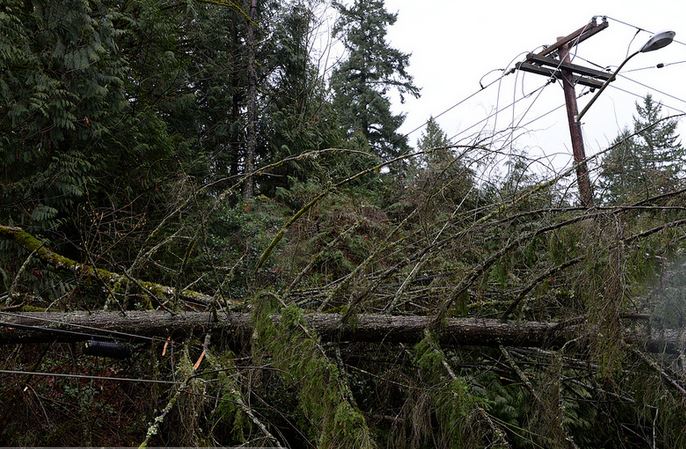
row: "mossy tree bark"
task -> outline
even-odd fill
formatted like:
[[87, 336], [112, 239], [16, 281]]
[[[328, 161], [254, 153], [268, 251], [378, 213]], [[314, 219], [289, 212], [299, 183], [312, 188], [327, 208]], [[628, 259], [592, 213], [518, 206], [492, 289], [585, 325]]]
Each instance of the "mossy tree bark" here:
[[[129, 311], [124, 315], [120, 312], [96, 312], [74, 311], [70, 312], [37, 312], [12, 314], [7, 313], [0, 315], [0, 344], [60, 341], [76, 341], [88, 339], [93, 329], [100, 329], [100, 333], [126, 339], [125, 333], [149, 337], [167, 337], [182, 338], [192, 335], [201, 335], [209, 331], [231, 336], [237, 341], [248, 341], [253, 329], [253, 320], [250, 313], [182, 312], [174, 315], [161, 311]], [[437, 342], [446, 347], [469, 346], [507, 346], [555, 348], [583, 335], [585, 328], [576, 325], [567, 327], [554, 322], [520, 321], [505, 322], [495, 319], [461, 318], [450, 318], [445, 320], [442, 327], [433, 331]], [[331, 313], [310, 313], [303, 316], [304, 321], [325, 341], [347, 341], [389, 343], [415, 343], [421, 341], [425, 331], [434, 324], [433, 317], [419, 316], [398, 316], [379, 314], [360, 314], [353, 325], [345, 324], [342, 315]], [[641, 345], [647, 350], [658, 352], [676, 352], [680, 346], [678, 334], [662, 331], [651, 335], [636, 332], [625, 334], [624, 338], [627, 343]], [[273, 315], [272, 320], [280, 322], [280, 315]], [[83, 331], [85, 325], [89, 330]]]

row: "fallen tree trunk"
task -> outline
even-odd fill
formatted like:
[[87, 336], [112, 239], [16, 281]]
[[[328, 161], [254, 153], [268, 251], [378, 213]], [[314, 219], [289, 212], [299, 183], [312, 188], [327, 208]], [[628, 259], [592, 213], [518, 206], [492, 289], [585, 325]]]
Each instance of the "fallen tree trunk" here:
[[[152, 337], [165, 338], [169, 336], [176, 339], [212, 332], [238, 340], [249, 337], [253, 329], [251, 313], [219, 313], [216, 317], [210, 312], [185, 312], [173, 315], [162, 311], [131, 311], [124, 315], [120, 312], [95, 312], [75, 311], [64, 312], [0, 313], [0, 344], [82, 341], [97, 336], [109, 336], [122, 340], [146, 339]], [[565, 326], [554, 322], [516, 321], [505, 322], [493, 319], [463, 318], [449, 318], [435, 333], [441, 344], [450, 347], [469, 345], [482, 346], [558, 347], [566, 342], [584, 336], [585, 328], [581, 326]], [[433, 317], [372, 314], [360, 314], [353, 325], [343, 326], [340, 314], [322, 313], [310, 313], [305, 315], [306, 322], [325, 341], [343, 341], [403, 343], [415, 343], [423, 338], [424, 330], [432, 326]], [[665, 331], [661, 333], [630, 333], [625, 336], [626, 343], [635, 344], [654, 352], [675, 352], [681, 346], [676, 331]], [[279, 320], [280, 316], [274, 315], [273, 320]]]

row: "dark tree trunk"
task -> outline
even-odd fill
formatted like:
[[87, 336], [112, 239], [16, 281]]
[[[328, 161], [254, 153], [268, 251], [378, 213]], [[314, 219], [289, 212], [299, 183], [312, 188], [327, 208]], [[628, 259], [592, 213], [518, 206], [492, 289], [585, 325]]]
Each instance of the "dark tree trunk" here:
[[255, 56], [256, 43], [255, 38], [255, 27], [257, 0], [249, 0], [250, 4], [249, 15], [250, 19], [247, 25], [246, 46], [247, 44], [247, 65], [248, 87], [247, 135], [244, 168], [244, 172], [246, 177], [243, 186], [243, 200], [250, 200], [254, 195], [254, 180], [252, 174], [255, 164], [256, 143], [257, 99], [257, 80]]
[[[251, 315], [247, 313], [218, 314], [216, 321], [210, 312], [187, 312], [174, 315], [160, 311], [128, 311], [125, 316], [118, 312], [74, 312], [40, 312], [13, 314], [5, 313], [0, 317], [0, 344], [28, 343], [58, 341], [64, 342], [85, 340], [89, 338], [88, 334], [111, 335], [119, 339], [135, 339], [133, 335], [146, 337], [179, 338], [211, 332], [224, 334], [236, 340], [249, 339], [253, 327]], [[527, 347], [558, 347], [568, 341], [577, 338], [584, 333], [585, 328], [574, 326], [565, 327], [555, 323], [528, 321], [504, 322], [496, 319], [449, 318], [434, 333], [443, 346], [494, 346], [499, 345]], [[358, 316], [354, 324], [349, 326], [342, 325], [340, 314], [312, 313], [304, 315], [306, 322], [326, 341], [342, 341], [404, 343], [416, 343], [423, 338], [425, 329], [433, 328], [433, 317], [419, 316], [399, 316], [376, 314], [363, 314]], [[651, 335], [636, 333], [627, 334], [625, 338], [628, 343], [639, 344], [648, 350], [674, 352], [679, 346], [677, 332], [665, 332]]]

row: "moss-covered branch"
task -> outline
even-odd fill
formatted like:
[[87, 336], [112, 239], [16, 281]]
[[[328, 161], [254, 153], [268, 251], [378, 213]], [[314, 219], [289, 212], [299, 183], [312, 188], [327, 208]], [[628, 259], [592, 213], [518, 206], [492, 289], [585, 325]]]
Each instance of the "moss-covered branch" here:
[[371, 449], [377, 447], [364, 416], [349, 396], [345, 378], [336, 365], [324, 354], [318, 341], [300, 309], [294, 306], [283, 308], [280, 321], [273, 321], [272, 314], [273, 309], [270, 305], [260, 304], [256, 311], [253, 351], [260, 357], [266, 355], [270, 357], [273, 365], [284, 373], [285, 380], [298, 389], [299, 408], [312, 425], [311, 433], [317, 442], [316, 447], [325, 449], [330, 448], [350, 448]]
[[426, 388], [426, 392], [431, 402], [431, 408], [438, 426], [438, 432], [434, 432], [431, 428], [414, 430], [414, 434], [421, 434], [422, 430], [429, 433], [423, 437], [428, 439], [436, 433], [441, 441], [441, 447], [461, 448], [474, 446], [475, 441], [470, 441], [469, 427], [472, 423], [472, 417], [477, 414], [477, 407], [481, 406], [479, 398], [471, 394], [470, 387], [466, 380], [454, 374], [447, 363], [445, 355], [431, 333], [427, 331], [424, 338], [414, 347], [414, 363]]
[[35, 257], [59, 271], [68, 272], [80, 277], [106, 283], [109, 287], [125, 285], [129, 283], [159, 297], [178, 297], [187, 302], [206, 305], [212, 301], [212, 296], [189, 289], [183, 289], [177, 293], [177, 289], [158, 283], [134, 279], [127, 275], [114, 272], [88, 264], [81, 263], [61, 255], [51, 249], [37, 238], [22, 228], [0, 225], [0, 236], [13, 241], [33, 254]]

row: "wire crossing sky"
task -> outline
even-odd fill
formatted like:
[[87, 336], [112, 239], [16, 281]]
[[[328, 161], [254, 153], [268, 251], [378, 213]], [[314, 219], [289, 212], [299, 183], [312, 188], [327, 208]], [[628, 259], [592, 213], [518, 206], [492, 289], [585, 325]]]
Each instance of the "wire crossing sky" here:
[[[537, 118], [529, 132], [518, 137], [513, 147], [514, 151], [525, 151], [532, 156], [548, 155], [557, 167], [567, 166], [571, 160], [571, 147], [565, 109], [558, 106], [565, 100], [561, 87], [552, 85], [539, 91], [533, 99], [526, 94], [539, 88], [543, 78], [521, 72], [508, 76], [504, 75], [515, 62], [523, 60], [526, 53], [553, 43], [557, 37], [566, 35], [588, 23], [593, 16], [608, 17], [609, 27], [579, 45], [571, 56], [579, 58], [575, 63], [595, 68], [612, 69], [619, 65], [629, 52], [639, 49], [655, 31], [674, 30], [677, 39], [669, 46], [654, 52], [638, 55], [625, 66], [620, 75], [600, 97], [582, 120], [587, 157], [605, 148], [625, 126], [632, 126], [632, 118], [636, 111], [634, 104], [648, 93], [664, 105], [664, 114], [686, 110], [686, 86], [682, 81], [686, 76], [686, 25], [682, 19], [686, 16], [686, 4], [677, 0], [656, 3], [611, 1], [601, 3], [584, 0], [576, 2], [564, 14], [544, 1], [510, 2], [489, 2], [469, 5], [445, 0], [422, 2], [386, 0], [387, 9], [398, 13], [398, 21], [389, 31], [389, 42], [402, 51], [412, 53], [410, 71], [421, 90], [421, 98], [395, 102], [395, 110], [408, 114], [401, 132], [410, 133], [410, 143], [421, 135], [421, 125], [431, 116], [441, 116], [438, 120], [449, 136], [464, 136], [479, 130], [496, 132], [529, 122], [531, 117]], [[576, 90], [580, 110], [590, 98], [580, 85]], [[684, 134], [686, 130], [682, 124], [679, 131]]]

